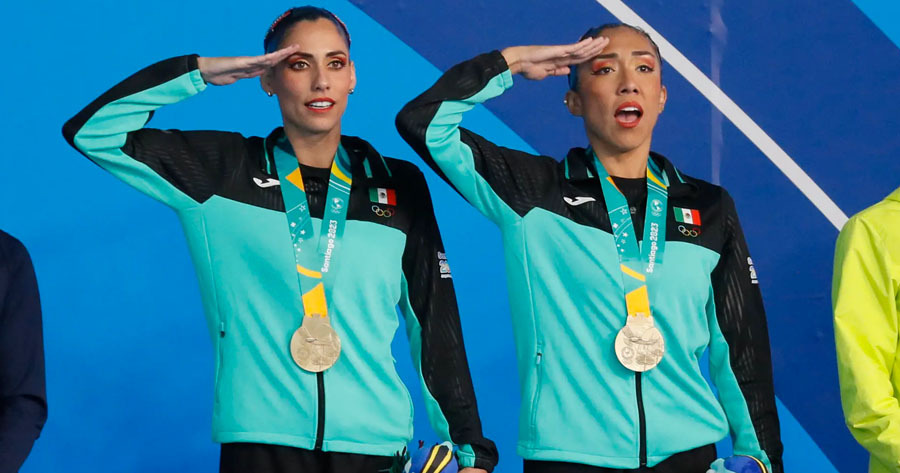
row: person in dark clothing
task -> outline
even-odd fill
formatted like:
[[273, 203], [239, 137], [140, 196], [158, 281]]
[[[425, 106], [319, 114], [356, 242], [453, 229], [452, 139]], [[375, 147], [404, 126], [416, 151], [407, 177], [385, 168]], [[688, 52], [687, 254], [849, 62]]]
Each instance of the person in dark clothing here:
[[21, 242], [0, 230], [0, 473], [16, 473], [26, 459], [41, 431], [47, 418], [47, 409], [41, 311], [37, 282], [29, 254]]

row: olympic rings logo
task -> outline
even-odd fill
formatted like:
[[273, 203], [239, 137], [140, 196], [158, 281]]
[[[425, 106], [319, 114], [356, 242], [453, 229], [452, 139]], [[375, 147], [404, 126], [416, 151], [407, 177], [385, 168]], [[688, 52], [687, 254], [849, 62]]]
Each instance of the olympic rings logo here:
[[389, 218], [394, 215], [394, 211], [390, 209], [383, 209], [376, 205], [373, 205], [371, 208], [372, 212], [379, 217]]
[[683, 225], [679, 225], [678, 228], [681, 234], [687, 237], [698, 237], [701, 233], [701, 231], [697, 229], [688, 229]]

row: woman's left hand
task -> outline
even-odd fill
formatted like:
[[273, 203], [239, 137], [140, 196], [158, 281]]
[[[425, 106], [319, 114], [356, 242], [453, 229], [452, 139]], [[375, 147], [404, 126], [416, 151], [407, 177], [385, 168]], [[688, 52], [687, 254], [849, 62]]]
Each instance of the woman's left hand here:
[[458, 473], [487, 473], [487, 471], [483, 469], [477, 468], [464, 468], [458, 471]]

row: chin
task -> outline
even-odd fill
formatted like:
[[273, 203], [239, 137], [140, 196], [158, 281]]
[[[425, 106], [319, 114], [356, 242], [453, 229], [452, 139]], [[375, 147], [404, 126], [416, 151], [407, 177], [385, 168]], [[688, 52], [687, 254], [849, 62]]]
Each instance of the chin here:
[[291, 121], [296, 129], [304, 132], [304, 133], [313, 135], [326, 134], [340, 128], [340, 119], [323, 119], [326, 117], [318, 117], [318, 119], [308, 119], [307, 117], [303, 117], [303, 119]]
[[621, 154], [629, 152], [638, 148], [647, 143], [650, 137], [640, 132], [636, 129], [625, 130], [619, 129], [614, 129], [607, 132], [597, 134], [594, 136], [603, 137], [601, 141], [606, 149], [611, 152]]
[[311, 123], [306, 123], [300, 125], [310, 131], [322, 133], [326, 133], [338, 128], [340, 124], [340, 119], [335, 121], [330, 121], [326, 123], [319, 121]]
[[647, 140], [645, 139], [624, 139], [613, 144], [619, 151], [623, 152], [628, 152], [637, 149], [646, 144]]

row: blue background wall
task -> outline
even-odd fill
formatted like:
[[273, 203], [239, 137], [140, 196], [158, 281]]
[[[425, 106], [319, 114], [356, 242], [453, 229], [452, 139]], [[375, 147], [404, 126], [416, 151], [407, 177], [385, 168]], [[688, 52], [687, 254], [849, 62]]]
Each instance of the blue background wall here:
[[[226, 55], [257, 54], [266, 26], [289, 5], [267, 0], [206, 2], [85, 0], [80, 2], [17, 2], [4, 8], [0, 36], [7, 49], [2, 85], [4, 157], [0, 160], [0, 227], [20, 238], [32, 252], [43, 296], [50, 419], [23, 472], [172, 471], [217, 471], [218, 447], [210, 441], [213, 358], [202, 315], [197, 285], [178, 222], [171, 211], [110, 177], [66, 146], [58, 130], [66, 119], [115, 82], [149, 63], [177, 54]], [[875, 202], [900, 185], [896, 112], [900, 106], [900, 8], [883, 0], [762, 0], [754, 2], [629, 0], [627, 4], [710, 78], [772, 138], [848, 216]], [[831, 256], [838, 230], [757, 147], [671, 66], [663, 71], [670, 102], [657, 128], [654, 146], [692, 175], [726, 185], [737, 202], [765, 296], [772, 340], [776, 383], [789, 471], [864, 472], [866, 456], [845, 430], [840, 409], [830, 315]], [[432, 83], [446, 67], [484, 51], [516, 44], [570, 42], [589, 26], [615, 20], [605, 7], [594, 0], [516, 1], [334, 1], [320, 3], [339, 14], [351, 28], [359, 84], [344, 122], [345, 133], [364, 136], [385, 154], [421, 163], [393, 131], [393, 116], [405, 102]], [[515, 445], [518, 393], [498, 231], [428, 172], [439, 220], [454, 270], [469, 353], [485, 429], [501, 448], [500, 473], [520, 470]], [[567, 115], [561, 103], [564, 79], [531, 83], [519, 79], [514, 89], [467, 116], [465, 124], [501, 144], [558, 156], [584, 141], [579, 121]], [[152, 126], [265, 133], [280, 123], [275, 101], [264, 96], [254, 80], [212, 90], [157, 113]], [[402, 333], [395, 342], [396, 357], [406, 380], [414, 376]], [[416, 424], [418, 438], [433, 439], [420, 404]]]

